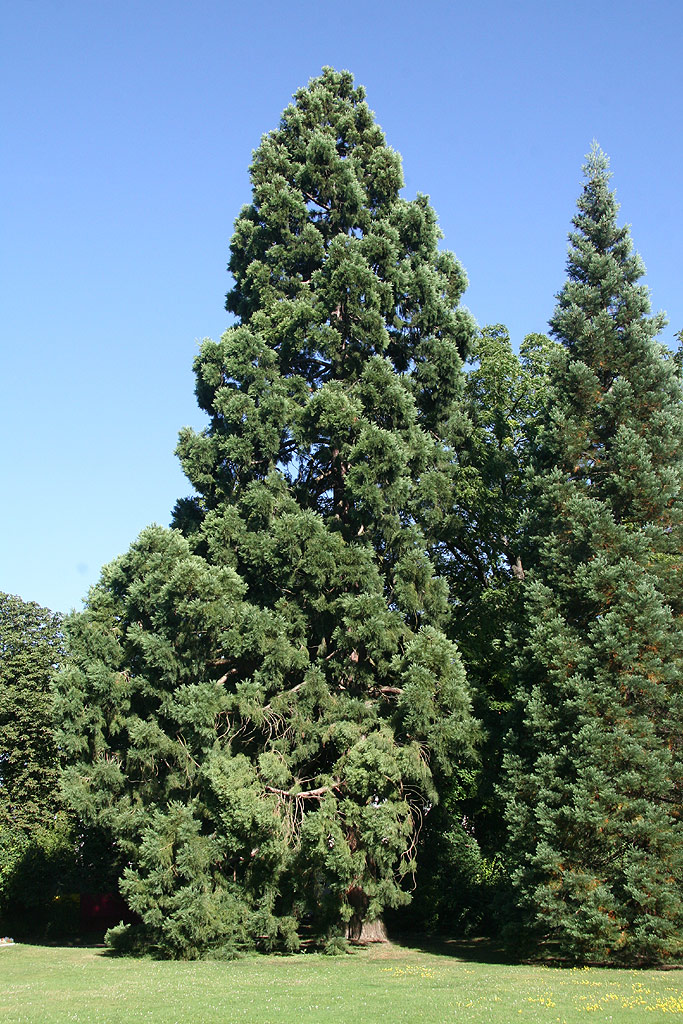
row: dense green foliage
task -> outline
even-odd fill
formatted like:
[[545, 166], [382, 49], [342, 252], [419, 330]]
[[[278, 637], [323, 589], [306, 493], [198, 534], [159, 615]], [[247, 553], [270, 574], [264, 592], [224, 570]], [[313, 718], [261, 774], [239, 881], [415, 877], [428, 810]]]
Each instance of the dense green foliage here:
[[[642, 962], [683, 955], [683, 714], [682, 553], [683, 413], [680, 361], [656, 340], [664, 318], [652, 315], [627, 228], [619, 227], [606, 158], [594, 147], [570, 240], [568, 274], [547, 336], [532, 333], [516, 355], [503, 325], [478, 330], [460, 302], [467, 280], [455, 256], [439, 248], [440, 231], [426, 195], [405, 200], [401, 167], [349, 73], [327, 69], [298, 94], [253, 155], [252, 200], [237, 218], [230, 251], [232, 325], [218, 342], [205, 340], [195, 360], [196, 394], [208, 426], [182, 430], [177, 452], [194, 494], [177, 502], [171, 530], [152, 525], [102, 575], [83, 612], [68, 619], [69, 662], [55, 683], [62, 784], [72, 823], [42, 831], [45, 846], [71, 833], [83, 874], [113, 875], [140, 923], [111, 931], [112, 945], [174, 957], [233, 956], [240, 948], [296, 949], [305, 934], [338, 949], [388, 912], [407, 907], [415, 878], [418, 892], [401, 925], [492, 933], [514, 902], [513, 925], [552, 939], [564, 955]], [[0, 762], [0, 842], [55, 818], [55, 747], [46, 717], [59, 627], [45, 612], [3, 598], [5, 661], [0, 710], [9, 748]]]
[[518, 357], [512, 350], [506, 329], [500, 325], [483, 329], [473, 348], [467, 372], [463, 410], [458, 431], [451, 432], [450, 502], [441, 521], [430, 521], [437, 565], [448, 582], [453, 610], [449, 636], [458, 643], [474, 694], [476, 714], [485, 726], [486, 738], [479, 769], [464, 803], [460, 792], [459, 805], [471, 821], [479, 844], [492, 856], [500, 850], [503, 815], [494, 791], [500, 775], [502, 740], [515, 686], [514, 657], [519, 640], [518, 625], [523, 619], [523, 583], [529, 550], [530, 480], [528, 469], [548, 391], [548, 363], [555, 344], [543, 335], [530, 335], [524, 340]]
[[50, 679], [64, 652], [60, 617], [34, 603], [26, 603], [18, 597], [0, 593], [0, 911], [6, 919], [16, 907], [25, 917], [39, 904], [44, 905], [54, 890], [55, 874], [50, 865], [71, 852], [68, 827], [59, 805], [59, 767], [53, 732], [54, 724]]
[[466, 279], [454, 257], [438, 250], [436, 218], [425, 197], [401, 199], [402, 169], [349, 74], [326, 70], [285, 110], [280, 127], [264, 138], [252, 164], [253, 201], [238, 218], [229, 261], [235, 284], [226, 304], [238, 319], [218, 343], [206, 341], [195, 362], [198, 401], [211, 420], [204, 433], [182, 432], [179, 455], [197, 496], [178, 503], [173, 531], [151, 528], [104, 573], [83, 614], [70, 621], [72, 665], [60, 678], [61, 743], [70, 761], [67, 792], [81, 815], [108, 828], [128, 866], [120, 887], [143, 924], [118, 938], [183, 956], [248, 944], [296, 946], [302, 920], [325, 935], [345, 927], [352, 933], [408, 898], [403, 881], [415, 870], [415, 840], [424, 814], [438, 798], [432, 775], [449, 776], [472, 754], [477, 735], [460, 656], [441, 628], [448, 618], [447, 588], [429, 557], [424, 513], [448, 487], [448, 450], [439, 437], [462, 391], [462, 362], [474, 331], [471, 317], [457, 307]]
[[109, 891], [116, 885], [117, 865], [112, 861], [109, 841], [96, 828], [85, 827], [61, 797], [59, 756], [55, 735], [58, 725], [51, 685], [53, 674], [66, 657], [62, 617], [34, 603], [28, 603], [15, 596], [0, 593], [0, 917], [3, 929], [19, 939], [74, 934], [80, 926], [78, 904], [72, 895], [80, 891]]
[[0, 592], [0, 828], [28, 832], [38, 824], [46, 824], [54, 815], [56, 808], [55, 798], [58, 781], [58, 766], [53, 735], [53, 718], [50, 682], [52, 672], [63, 656], [62, 637], [60, 617], [34, 603], [27, 603], [16, 597]]
[[681, 822], [683, 706], [683, 636], [681, 630], [681, 484], [683, 480], [683, 421], [677, 361], [656, 341], [663, 317], [650, 317], [647, 289], [638, 282], [644, 268], [632, 249], [628, 228], [618, 227], [606, 158], [595, 147], [589, 158], [570, 245], [567, 279], [550, 326], [563, 348], [552, 361], [547, 413], [535, 456], [535, 563], [527, 591], [529, 631], [520, 665], [523, 723], [506, 764], [510, 854], [519, 894], [537, 924], [557, 935], [565, 948], [579, 955], [650, 959], [683, 953], [683, 826]]

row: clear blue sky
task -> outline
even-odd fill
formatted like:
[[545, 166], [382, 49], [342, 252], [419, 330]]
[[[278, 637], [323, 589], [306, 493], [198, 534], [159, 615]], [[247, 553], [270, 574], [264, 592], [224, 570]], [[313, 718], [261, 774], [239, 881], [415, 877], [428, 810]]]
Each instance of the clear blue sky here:
[[567, 233], [580, 187], [583, 157], [595, 137], [611, 158], [618, 198], [647, 267], [654, 307], [669, 313], [668, 343], [683, 325], [683, 132], [683, 3], [679, 0], [576, 0], [561, 4], [545, 0], [374, 0], [248, 0], [22, 0], [4, 6], [2, 47], [3, 147], [1, 429], [0, 589], [64, 612], [78, 606], [104, 563], [123, 551], [148, 522], [168, 523], [174, 500], [190, 491], [173, 454], [179, 427], [204, 423], [195, 405], [191, 367], [197, 340], [225, 330], [226, 261], [233, 220], [250, 195], [247, 168], [261, 134], [275, 126], [293, 91], [328, 64], [353, 70], [391, 143], [403, 156], [408, 195], [430, 193], [449, 247], [459, 255], [471, 279], [465, 301], [481, 324], [505, 322], [516, 344], [530, 331], [544, 330], [564, 278]]

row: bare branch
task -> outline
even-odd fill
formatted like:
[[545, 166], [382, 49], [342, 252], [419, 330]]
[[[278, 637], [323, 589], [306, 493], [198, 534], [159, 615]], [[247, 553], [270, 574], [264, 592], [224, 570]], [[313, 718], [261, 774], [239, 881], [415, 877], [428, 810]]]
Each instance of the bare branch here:
[[309, 799], [319, 799], [327, 792], [338, 788], [338, 786], [331, 787], [327, 786], [320, 787], [316, 789], [309, 790], [296, 793], [270, 786], [266, 786], [266, 791], [278, 795], [292, 799], [298, 800]]
[[222, 685], [226, 683], [230, 677], [235, 675], [239, 672], [237, 668], [234, 667], [226, 673], [216, 681], [217, 685]]
[[[281, 693], [277, 694], [277, 698], [286, 697], [297, 692], [301, 689], [307, 684], [305, 680], [290, 689]], [[272, 706], [272, 701], [265, 705], [264, 706], [263, 711], [270, 709]]]
[[331, 205], [327, 205], [322, 202], [318, 199], [306, 191], [301, 191], [305, 199], [313, 203], [328, 212], [331, 212]]

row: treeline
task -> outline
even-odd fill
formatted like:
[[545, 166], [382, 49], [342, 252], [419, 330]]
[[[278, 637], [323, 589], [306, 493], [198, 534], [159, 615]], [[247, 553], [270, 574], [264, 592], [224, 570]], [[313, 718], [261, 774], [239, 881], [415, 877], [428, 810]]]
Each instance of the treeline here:
[[[208, 427], [181, 431], [178, 454], [194, 493], [176, 504], [171, 529], [151, 526], [102, 575], [83, 611], [58, 624], [47, 648], [31, 634], [27, 667], [2, 677], [2, 729], [9, 728], [12, 686], [22, 685], [51, 722], [47, 741], [26, 730], [23, 753], [0, 760], [0, 901], [12, 906], [34, 823], [51, 835], [58, 820], [77, 867], [61, 873], [62, 890], [77, 876], [114, 880], [138, 921], [110, 932], [113, 946], [171, 956], [232, 955], [241, 948], [297, 949], [303, 937], [337, 948], [391, 918], [403, 927], [479, 932], [505, 927], [573, 958], [637, 963], [679, 957], [683, 949], [681, 482], [683, 422], [680, 363], [657, 339], [664, 319], [651, 315], [642, 264], [618, 218], [606, 157], [593, 147], [571, 234], [566, 279], [547, 336], [530, 334], [516, 355], [504, 326], [478, 328], [461, 302], [467, 278], [455, 256], [439, 248], [440, 229], [426, 195], [404, 200], [402, 167], [349, 73], [327, 69], [300, 92], [253, 155], [252, 200], [239, 214], [230, 248], [229, 328], [219, 342], [206, 341], [195, 360], [196, 394]], [[15, 765], [43, 751], [26, 778], [44, 797], [26, 805]], [[50, 706], [44, 704], [49, 666], [60, 662]], [[3, 599], [2, 635], [12, 601]]]

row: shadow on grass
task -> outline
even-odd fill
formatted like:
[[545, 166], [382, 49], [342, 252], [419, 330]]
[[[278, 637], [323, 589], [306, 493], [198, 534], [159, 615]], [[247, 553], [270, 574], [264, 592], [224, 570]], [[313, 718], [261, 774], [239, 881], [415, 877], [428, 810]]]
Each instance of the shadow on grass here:
[[109, 950], [102, 939], [47, 938], [26, 937], [22, 937], [15, 940], [15, 944], [23, 946], [45, 948], [55, 948], [66, 949], [70, 948], [79, 949], [88, 949], [95, 950], [105, 953]]
[[542, 943], [537, 945], [504, 943], [487, 937], [469, 938], [452, 938], [428, 934], [397, 932], [390, 935], [391, 942], [398, 947], [415, 949], [432, 955], [453, 958], [467, 963], [494, 964], [513, 966], [543, 966], [559, 968], [586, 967], [597, 969], [683, 971], [683, 962], [664, 962], [656, 960], [629, 962], [615, 960], [581, 960], [565, 955], [552, 943]]
[[13, 944], [31, 947], [54, 948], [79, 948], [105, 951], [104, 933], [99, 930], [80, 933], [68, 933], [52, 932], [48, 928], [40, 931], [28, 931], [3, 927], [4, 922], [0, 922], [0, 935], [6, 934], [13, 937]]
[[400, 947], [416, 949], [432, 955], [452, 958], [472, 963], [512, 965], [527, 963], [532, 952], [530, 949], [513, 948], [510, 944], [484, 937], [470, 938], [452, 938], [424, 933], [413, 933], [397, 932], [390, 935], [392, 943]]

